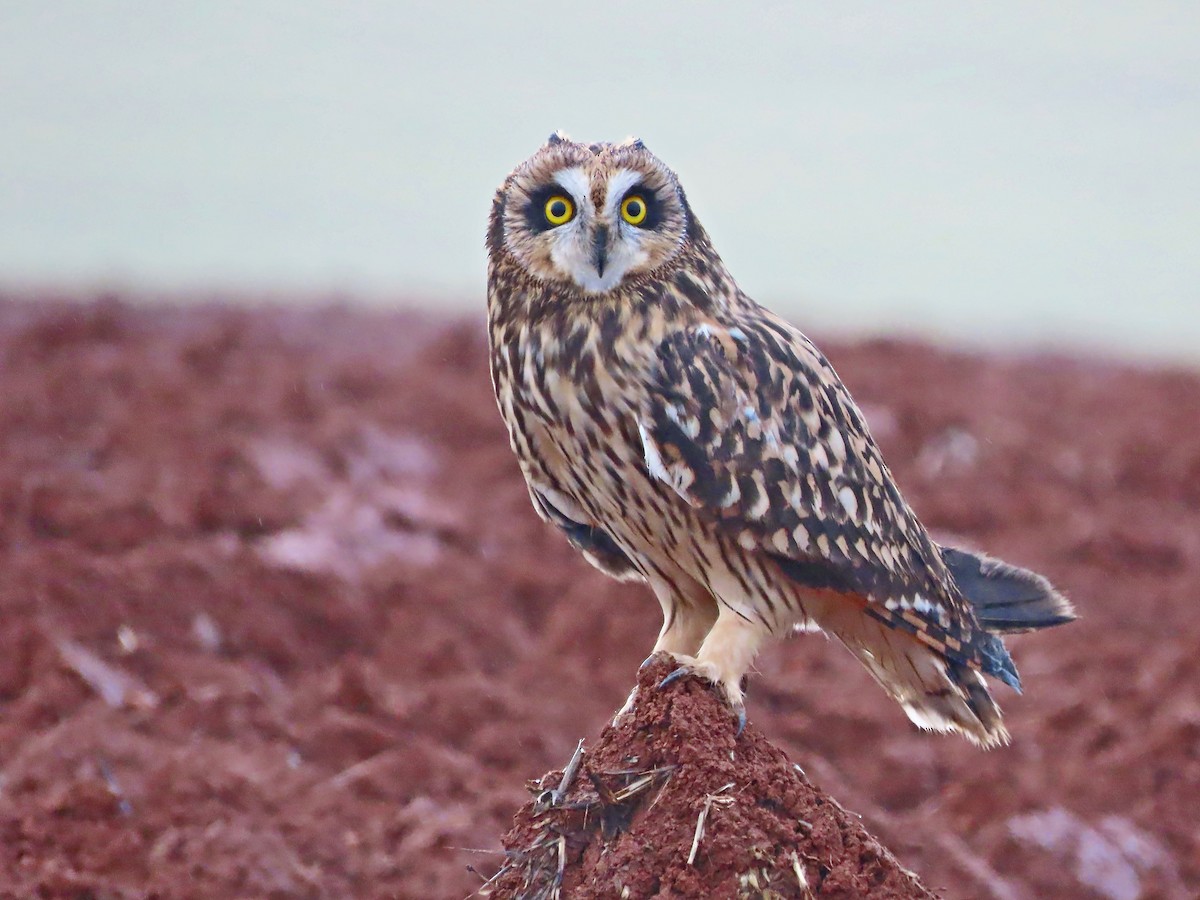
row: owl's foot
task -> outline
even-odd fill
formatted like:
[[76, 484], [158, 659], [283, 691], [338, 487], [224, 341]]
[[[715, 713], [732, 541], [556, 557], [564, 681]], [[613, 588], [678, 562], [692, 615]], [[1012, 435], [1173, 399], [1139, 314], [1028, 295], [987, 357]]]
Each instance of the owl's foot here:
[[659, 690], [684, 677], [693, 676], [710, 683], [725, 700], [737, 718], [737, 726], [736, 735], [741, 736], [747, 722], [743, 693], [739, 677], [729, 677], [714, 663], [701, 661], [695, 658], [679, 654], [669, 654], [678, 666], [657, 685]]
[[[615, 713], [611, 723], [612, 727], [618, 727], [620, 723], [634, 708], [638, 692], [638, 687], [636, 683], [624, 703]], [[672, 659], [676, 658], [674, 654], [656, 649], [639, 665], [638, 670], [640, 672], [658, 660], [661, 655]], [[672, 676], [668, 679], [659, 684], [660, 688], [667, 683]]]

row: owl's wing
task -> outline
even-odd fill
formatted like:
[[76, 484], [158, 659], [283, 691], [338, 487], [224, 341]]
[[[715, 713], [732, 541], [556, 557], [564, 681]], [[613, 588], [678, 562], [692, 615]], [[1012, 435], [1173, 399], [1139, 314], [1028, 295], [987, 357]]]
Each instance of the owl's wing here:
[[527, 484], [534, 509], [542, 519], [555, 525], [565, 534], [569, 542], [594, 566], [614, 578], [621, 580], [644, 580], [644, 578], [609, 534], [597, 526], [581, 521], [587, 517], [581, 510], [577, 510], [564, 495], [551, 489]]
[[648, 469], [696, 509], [715, 520], [745, 551], [771, 554], [786, 575], [807, 587], [830, 590], [865, 600], [867, 613], [925, 642], [949, 658], [994, 675], [1019, 689], [1015, 668], [999, 640], [981, 629], [974, 613], [955, 586], [938, 549], [900, 495], [852, 398], [824, 356], [797, 330], [765, 311], [732, 327], [704, 324], [672, 334], [659, 345], [638, 426]]

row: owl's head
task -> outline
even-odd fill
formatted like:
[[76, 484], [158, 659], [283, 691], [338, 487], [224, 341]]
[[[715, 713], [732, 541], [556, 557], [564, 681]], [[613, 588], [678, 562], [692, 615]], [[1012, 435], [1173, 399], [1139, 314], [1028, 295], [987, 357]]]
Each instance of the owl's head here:
[[582, 144], [555, 132], [543, 147], [511, 173], [496, 194], [489, 229], [488, 248], [494, 260], [502, 252], [510, 253], [527, 272], [539, 280], [572, 285], [588, 295], [605, 294], [618, 288], [630, 279], [665, 266], [678, 255], [695, 226], [683, 192], [673, 172], [644, 147], [641, 141], [631, 139], [621, 144]]

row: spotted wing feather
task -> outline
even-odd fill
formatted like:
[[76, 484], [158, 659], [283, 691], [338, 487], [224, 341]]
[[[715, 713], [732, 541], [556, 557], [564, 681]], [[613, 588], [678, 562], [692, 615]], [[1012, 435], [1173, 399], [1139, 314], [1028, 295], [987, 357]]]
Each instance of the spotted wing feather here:
[[771, 554], [788, 577], [808, 586], [865, 598], [867, 613], [922, 640], [949, 659], [995, 675], [1015, 687], [1020, 684], [1010, 658], [998, 639], [982, 630], [947, 571], [938, 550], [898, 492], [859, 411], [829, 363], [804, 335], [764, 310], [758, 317], [729, 326], [708, 323], [675, 333], [659, 344], [647, 403], [639, 425], [649, 468], [673, 487], [693, 507], [716, 520], [747, 551]]

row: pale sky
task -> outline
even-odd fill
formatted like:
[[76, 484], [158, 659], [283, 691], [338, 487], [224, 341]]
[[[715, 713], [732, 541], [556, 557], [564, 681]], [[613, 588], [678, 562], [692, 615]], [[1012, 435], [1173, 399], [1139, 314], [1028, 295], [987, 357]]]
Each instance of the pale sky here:
[[751, 294], [815, 330], [882, 333], [913, 331], [965, 341], [1103, 348], [1200, 359], [1200, 3], [750, 3], [671, 3], [161, 2], [0, 2], [0, 283], [117, 284], [167, 291], [242, 288], [311, 294], [335, 290], [389, 303], [416, 294], [459, 309], [482, 308], [483, 232], [491, 195], [503, 176], [557, 128], [586, 140], [617, 140], [634, 133], [679, 173], [690, 200], [736, 277]]

